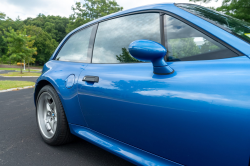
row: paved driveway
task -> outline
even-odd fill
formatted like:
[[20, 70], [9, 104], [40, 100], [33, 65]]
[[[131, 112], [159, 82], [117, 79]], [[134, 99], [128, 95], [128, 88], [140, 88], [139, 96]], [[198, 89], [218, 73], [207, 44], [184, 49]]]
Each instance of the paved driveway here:
[[0, 75], [0, 81], [5, 80], [11, 80], [22, 81], [26, 81], [37, 82], [35, 81], [39, 78], [37, 77], [1, 77]]
[[53, 147], [49, 146], [43, 142], [39, 134], [35, 118], [35, 108], [33, 102], [33, 88], [23, 90], [0, 93], [0, 165], [16, 166], [17, 165], [34, 166], [32, 165], [41, 166], [46, 165], [63, 166], [67, 165], [72, 166], [128, 166], [133, 165], [126, 161], [102, 149], [83, 140], [79, 140], [73, 143], [61, 146]]

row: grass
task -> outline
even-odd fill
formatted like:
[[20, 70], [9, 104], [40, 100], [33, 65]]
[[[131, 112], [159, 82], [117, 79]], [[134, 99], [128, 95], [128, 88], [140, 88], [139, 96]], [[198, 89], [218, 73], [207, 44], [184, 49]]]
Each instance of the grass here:
[[[20, 68], [0, 68], [0, 70], [11, 70], [20, 71]], [[30, 71], [40, 71], [40, 69], [30, 69]], [[28, 72], [28, 69], [24, 70], [26, 71], [22, 70], [24, 72]]]
[[3, 80], [5, 81], [0, 81], [0, 90], [4, 90], [14, 88], [22, 88], [26, 86], [32, 86], [36, 84], [34, 82], [22, 81], [13, 81]]
[[21, 74], [20, 72], [11, 72], [4, 74], [0, 74], [0, 76], [20, 76], [18, 77], [25, 76], [39, 76], [42, 74], [40, 73], [33, 73], [29, 72], [31, 73], [26, 72]]

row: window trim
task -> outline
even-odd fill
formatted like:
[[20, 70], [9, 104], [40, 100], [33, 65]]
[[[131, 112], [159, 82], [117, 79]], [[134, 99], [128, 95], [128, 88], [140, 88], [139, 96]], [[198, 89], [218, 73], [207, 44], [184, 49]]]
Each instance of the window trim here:
[[[168, 15], [176, 19], [177, 19], [186, 24], [197, 30], [207, 36], [219, 43], [221, 44], [234, 53], [239, 56], [243, 56], [245, 55], [233, 47], [223, 41], [212, 34], [208, 32], [194, 24], [183, 18], [173, 13], [163, 10], [154, 10], [148, 9], [150, 10], [145, 10], [137, 12], [133, 12], [120, 15], [105, 19], [98, 22], [99, 23], [110, 20], [126, 16], [138, 14], [145, 13], [159, 13], [160, 17], [160, 32], [162, 45], [167, 49], [165, 44], [165, 39], [163, 43], [162, 40], [165, 38], [164, 27], [166, 23], [164, 20], [165, 20], [165, 15]], [[94, 64], [127, 64], [129, 63], [91, 63]], [[164, 57], [165, 61], [168, 62], [182, 62], [180, 61], [167, 61], [167, 58], [168, 54], [167, 52], [167, 56]], [[151, 63], [149, 62], [134, 62], [137, 63]], [[224, 58], [219, 58], [222, 59], [226, 59]], [[93, 54], [92, 57], [93, 59]], [[205, 19], [204, 21], [206, 21]], [[212, 58], [211, 60], [213, 60]], [[92, 60], [90, 61], [92, 62]], [[198, 59], [197, 61], [199, 61]], [[162, 21], [164, 22], [161, 22]], [[94, 50], [94, 47], [93, 48]], [[93, 50], [92, 51], [93, 53]]]
[[[224, 46], [228, 49], [232, 51], [233, 51], [236, 55], [241, 56], [245, 55], [233, 47], [223, 41], [212, 34], [199, 27], [196, 25], [181, 17], [169, 12], [166, 12], [165, 14], [170, 16], [186, 24], [202, 33], [207, 36]], [[204, 21], [206, 21], [205, 19]], [[222, 59], [224, 59], [223, 57]], [[165, 27], [165, 24], [164, 25]]]
[[[159, 12], [162, 10], [145, 10], [143, 11], [135, 12], [127, 13], [122, 15], [116, 16], [102, 20], [98, 22], [98, 26], [99, 26], [99, 22], [100, 23], [114, 19], [115, 19], [127, 16], [140, 14], [147, 13], [155, 13], [159, 14], [160, 20], [159, 18], [160, 24], [159, 22], [160, 28], [159, 26], [160, 33], [160, 37], [161, 43], [159, 44], [162, 44], [166, 42], [162, 40], [164, 38], [165, 40], [164, 33], [162, 33], [164, 30], [164, 26], [161, 21], [161, 13], [163, 12]], [[94, 48], [95, 42], [93, 44], [91, 59], [91, 64], [129, 64], [146, 63], [152, 63], [150, 62], [141, 62], [125, 63], [92, 63], [93, 55]], [[95, 36], [96, 36], [98, 29], [97, 27], [97, 30], [95, 34]]]
[[[60, 47], [57, 52], [53, 59], [54, 61], [61, 49], [71, 36], [80, 31], [89, 27], [93, 26], [97, 24], [97, 27], [101, 22], [102, 22], [118, 18], [131, 15], [146, 13], [159, 13], [160, 17], [164, 17], [165, 13], [166, 14], [179, 20], [195, 29], [211, 38], [212, 39], [221, 44], [238, 55], [239, 56], [243, 56], [245, 55], [233, 47], [223, 41], [212, 34], [208, 32], [194, 24], [183, 18], [173, 13], [163, 10], [148, 9], [146, 10], [139, 11], [127, 13], [116, 16], [115, 16], [101, 20], [97, 22], [95, 22], [76, 31], [71, 34], [64, 42]], [[86, 63], [97, 64], [129, 64], [127, 63], [92, 63], [93, 55], [93, 51], [95, 42], [95, 38], [94, 37], [93, 46], [91, 52], [92, 52], [91, 59], [91, 61]], [[160, 29], [161, 29], [161, 24], [163, 25], [163, 29], [164, 30], [160, 30], [161, 39], [162, 42], [162, 36], [165, 36], [164, 31], [165, 20], [163, 23], [160, 23]], [[64, 62], [73, 62], [78, 63], [82, 63], [84, 62], [66, 61]], [[96, 35], [98, 29], [98, 26], [97, 28], [96, 31], [93, 35], [97, 36]], [[144, 62], [134, 62], [137, 63], [146, 63]], [[160, 21], [163, 20], [165, 19], [160, 19]], [[160, 43], [163, 44], [165, 43]], [[175, 61], [178, 62], [180, 61]], [[162, 33], [163, 31], [163, 35]]]
[[[183, 21], [186, 19], [182, 19], [182, 20], [172, 16], [173, 15], [165, 14], [164, 15], [164, 20], [167, 18], [165, 16], [167, 15], [176, 19], [189, 26], [203, 34], [209, 37], [215, 41], [222, 45], [226, 48], [234, 53], [238, 56], [242, 56], [245, 55], [241, 53], [237, 50], [231, 46], [227, 44], [211, 34], [207, 32], [201, 28], [193, 24], [186, 20], [187, 21]], [[166, 62], [181, 62], [181, 60], [179, 61], [167, 61], [167, 59], [168, 53], [167, 56], [164, 57]], [[206, 60], [211, 60], [226, 59], [224, 58], [219, 58], [215, 59], [203, 59]], [[204, 54], [206, 54], [204, 53], [201, 54], [189, 56], [192, 57], [198, 56]], [[188, 61], [202, 61], [200, 60], [185, 60]], [[167, 23], [165, 20], [164, 22], [164, 26], [168, 24]], [[168, 42], [167, 40], [165, 48], [166, 47], [168, 46]], [[225, 57], [228, 58], [233, 58], [231, 57]], [[167, 35], [166, 33], [165, 36]], [[186, 58], [188, 57], [183, 57]]]
[[88, 63], [92, 63], [93, 55], [94, 46], [97, 32], [99, 25], [99, 23], [98, 23], [94, 25], [93, 26], [93, 27], [90, 38], [89, 43], [88, 51], [88, 55], [86, 56], [90, 57], [90, 62]]
[[[98, 23], [94, 23], [96, 24], [92, 24], [88, 26], [82, 28], [74, 32], [69, 36], [67, 38], [64, 42], [60, 47], [56, 53], [56, 54], [52, 60], [56, 60], [56, 57], [57, 59], [57, 57], [61, 50], [70, 38], [77, 33], [88, 28], [92, 27], [91, 33], [89, 41], [89, 44], [87, 52], [87, 58], [86, 62], [72, 61], [64, 61], [62, 62], [67, 62], [82, 63], [91, 63], [92, 58], [90, 52], [90, 48], [91, 50], [90, 45], [91, 47], [90, 42], [93, 40], [91, 40], [93, 37], [93, 31], [97, 29], [98, 25]], [[61, 60], [57, 60], [58, 61], [59, 61]]]

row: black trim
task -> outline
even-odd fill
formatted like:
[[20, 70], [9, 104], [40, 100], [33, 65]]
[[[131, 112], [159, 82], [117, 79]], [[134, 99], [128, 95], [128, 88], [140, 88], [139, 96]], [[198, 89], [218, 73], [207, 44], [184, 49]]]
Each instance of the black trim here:
[[[121, 17], [135, 14], [148, 13], [160, 13], [160, 18], [161, 16], [166, 14], [174, 18], [179, 20], [195, 29], [209, 37], [217, 42], [221, 44], [238, 55], [239, 56], [244, 56], [244, 54], [237, 50], [233, 47], [223, 41], [219, 39], [215, 36], [201, 28], [185, 19], [170, 12], [163, 10], [152, 10], [148, 9], [150, 10], [146, 10], [138, 12], [134, 12], [128, 13], [121, 15], [117, 16], [102, 20], [97, 23], [99, 23], [113, 19]], [[119, 63], [103, 63], [106, 64], [121, 64]], [[164, 28], [161, 32], [161, 35], [163, 31], [164, 33]], [[165, 22], [163, 23], [162, 23], [159, 25], [163, 24], [163, 27]], [[165, 20], [164, 18], [165, 16], [163, 17], [163, 21]], [[161, 43], [162, 41], [162, 36], [161, 38]], [[165, 37], [165, 33], [163, 36]], [[167, 59], [165, 58], [164, 58], [165, 60]], [[99, 62], [98, 64], [100, 64]], [[166, 46], [166, 43], [165, 44]]]
[[226, 49], [221, 49], [223, 50], [217, 50], [213, 51], [200, 54], [196, 55], [194, 55], [182, 58], [176, 59], [170, 60], [172, 59], [168, 59], [168, 62], [174, 62], [178, 61], [176, 62], [183, 61], [194, 61], [205, 60], [209, 60], [222, 59], [235, 57], [235, 53], [230, 50]]
[[83, 77], [82, 81], [91, 82], [98, 83], [99, 81], [99, 77], [97, 76], [90, 76], [86, 75], [85, 77], [84, 75], [84, 79]]
[[121, 15], [113, 17], [99, 21], [99, 23], [102, 22], [116, 18], [117, 18], [129, 15], [144, 13], [157, 13], [166, 14], [175, 18], [183, 22], [197, 30], [211, 38], [216, 41], [223, 45], [234, 52], [240, 56], [243, 56], [244, 54], [237, 50], [233, 47], [229, 45], [223, 41], [219, 39], [215, 36], [211, 34], [203, 29], [181, 17], [176, 15], [176, 14], [163, 10], [154, 10], [148, 9], [150, 10], [146, 10], [138, 12], [134, 12], [128, 13]]
[[166, 48], [167, 52], [165, 56], [164, 55], [164, 60], [167, 61], [168, 53], [168, 44], [165, 43], [166, 39], [165, 41], [165, 15], [167, 14], [163, 13], [160, 13], [160, 30], [161, 40], [161, 44]]
[[89, 40], [88, 55], [87, 55], [89, 59], [90, 57], [90, 61], [88, 62], [92, 63], [93, 54], [95, 39], [96, 35], [99, 24], [100, 23], [98, 23], [94, 25], [92, 30], [90, 40]]
[[165, 46], [165, 41], [164, 28], [164, 24], [165, 26], [164, 21], [164, 16], [165, 14], [164, 13], [160, 13], [160, 20], [159, 18], [160, 22], [160, 28], [161, 42], [162, 45]]
[[234, 52], [239, 56], [243, 56], [244, 54], [237, 50], [233, 47], [223, 41], [219, 39], [215, 36], [213, 35], [201, 28], [186, 20], [181, 17], [171, 13], [167, 12], [165, 13], [168, 14], [168, 15], [177, 19], [188, 25], [204, 34], [217, 42], [221, 44], [227, 48]]
[[[96, 24], [99, 24], [97, 23], [93, 24], [92, 24], [88, 26], [82, 28], [74, 32], [69, 36], [67, 38], [60, 47], [56, 53], [53, 59], [51, 60], [56, 60], [56, 58], [63, 47], [72, 36], [79, 32], [83, 30], [91, 27], [92, 25], [93, 27], [91, 28], [93, 28], [91, 32], [91, 34], [89, 42], [89, 44], [92, 36], [93, 30], [95, 27], [94, 27]], [[89, 57], [89, 47], [91, 46], [88, 46], [87, 60], [86, 62], [72, 61], [64, 61], [66, 62], [70, 62], [85, 63], [90, 63], [91, 58], [90, 60]]]
[[167, 35], [167, 29], [165, 29], [166, 24], [167, 25], [166, 19], [166, 15], [165, 13], [162, 17], [163, 29], [164, 34], [163, 32], [164, 40], [164, 45], [167, 51], [167, 53], [165, 57], [164, 58], [165, 61], [167, 61], [169, 53], [168, 46], [168, 41], [166, 41]]
[[160, 13], [163, 11], [161, 10], [149, 9], [148, 10], [138, 11], [136, 12], [132, 12], [116, 16], [105, 19], [98, 21], [98, 23], [99, 23], [110, 20], [115, 19], [121, 17], [132, 15], [146, 13]]
[[[190, 22], [175, 14], [164, 10], [157, 10], [150, 9], [141, 11], [133, 12], [132, 12], [116, 16], [104, 19], [97, 22], [91, 24], [78, 30], [70, 35], [66, 40], [63, 45], [62, 44], [60, 48], [57, 52], [54, 58], [52, 59], [55, 59], [63, 46], [71, 36], [79, 31], [87, 28], [96, 24], [113, 19], [130, 15], [145, 13], [157, 13], [166, 14], [175, 18], [183, 22], [197, 30], [211, 38], [216, 41], [223, 45], [229, 49], [234, 52], [239, 56], [243, 56], [244, 54], [237, 50], [233, 47], [229, 45], [223, 41], [219, 39], [215, 36], [206, 31]], [[104, 63], [107, 64], [122, 64], [120, 63]], [[82, 63], [84, 62], [80, 62], [78, 63]], [[92, 57], [91, 60], [92, 62]], [[91, 48], [93, 49], [93, 47]], [[91, 51], [93, 52], [93, 50]]]
[[154, 74], [161, 75], [169, 75], [174, 73], [175, 72], [173, 68], [173, 71], [170, 73], [159, 73], [153, 72]]

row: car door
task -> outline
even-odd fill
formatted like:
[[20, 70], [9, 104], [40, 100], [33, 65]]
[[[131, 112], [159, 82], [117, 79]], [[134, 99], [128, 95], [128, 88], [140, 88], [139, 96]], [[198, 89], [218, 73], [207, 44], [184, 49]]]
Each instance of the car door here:
[[[244, 56], [240, 57], [226, 46], [216, 41], [190, 26], [173, 17], [166, 15], [159, 17], [159, 13], [144, 13], [117, 18], [99, 23], [94, 46], [92, 62], [82, 72], [79, 77], [78, 93], [81, 106], [84, 116], [89, 128], [105, 135], [133, 146], [184, 165], [210, 166], [215, 165], [242, 165], [248, 163], [250, 133], [245, 131], [250, 130], [249, 119], [249, 112], [250, 104], [244, 101], [250, 93], [245, 91], [250, 86], [245, 83], [250, 81], [248, 75], [250, 68], [250, 63], [248, 58]], [[169, 75], [154, 75], [152, 64], [139, 62], [130, 55], [127, 48], [133, 40], [148, 39], [164, 44], [168, 50], [167, 58], [170, 66], [175, 72]], [[164, 20], [164, 36], [159, 22]]]
[[83, 117], [79, 103], [77, 93], [77, 83], [79, 75], [83, 69], [87, 66], [91, 59], [88, 54], [89, 50], [89, 43], [91, 36], [92, 30], [96, 28], [95, 26], [91, 26], [83, 29], [81, 29], [76, 32], [72, 34], [63, 41], [61, 46], [60, 46], [55, 59], [50, 61], [46, 65], [46, 71], [44, 75], [46, 78], [53, 82], [54, 86], [58, 88], [59, 95], [61, 98], [62, 103], [69, 123], [81, 125], [86, 127], [86, 123]]

